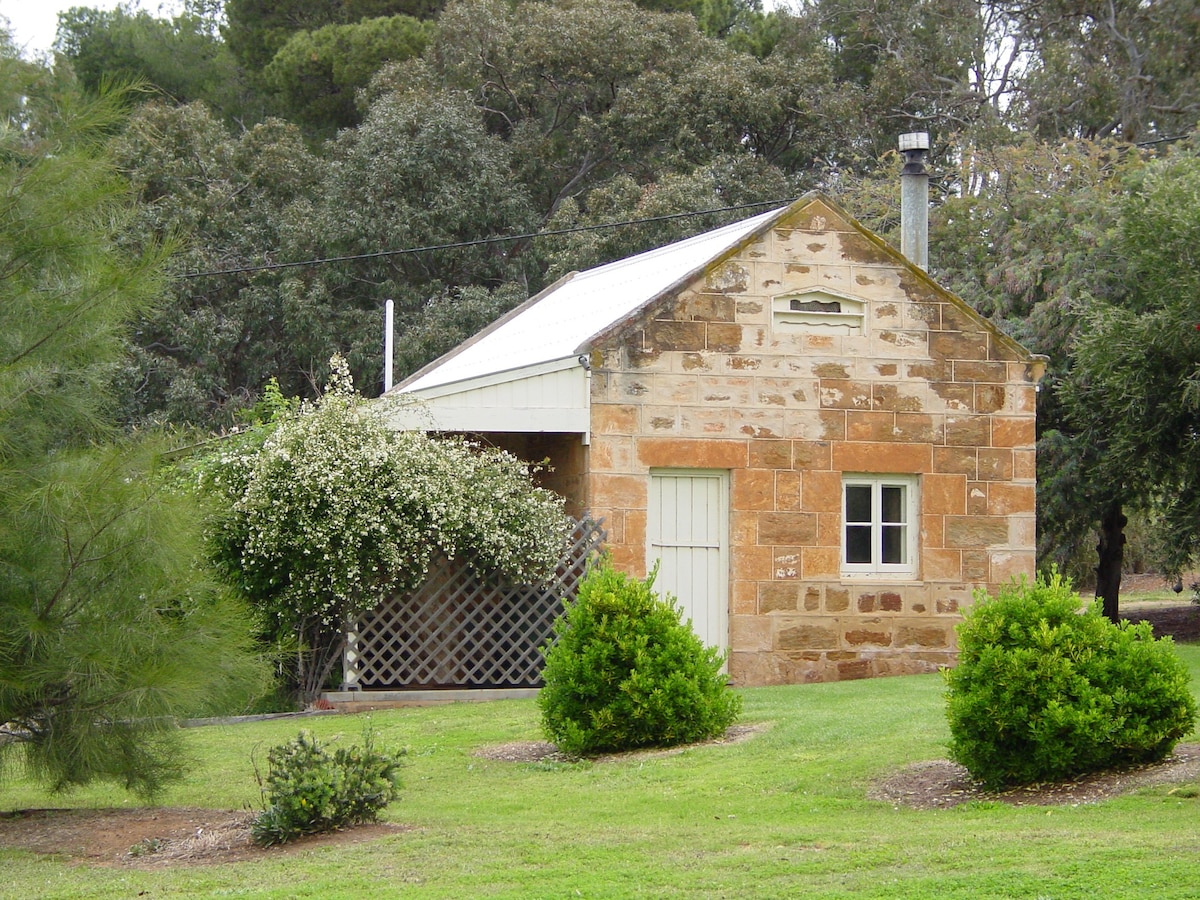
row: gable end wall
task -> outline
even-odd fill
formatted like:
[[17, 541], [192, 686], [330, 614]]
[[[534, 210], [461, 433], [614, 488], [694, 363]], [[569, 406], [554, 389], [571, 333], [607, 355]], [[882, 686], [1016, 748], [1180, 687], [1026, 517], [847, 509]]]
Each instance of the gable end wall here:
[[[613, 561], [632, 574], [645, 574], [647, 489], [652, 467], [718, 469], [730, 471], [730, 675], [740, 684], [789, 683], [932, 671], [955, 660], [955, 625], [976, 587], [992, 589], [1014, 576], [1034, 574], [1034, 494], [1035, 362], [955, 300], [909, 270], [819, 200], [801, 209], [668, 300], [657, 304], [593, 351], [587, 505], [606, 521]], [[919, 570], [915, 579], [848, 577], [841, 575], [842, 473], [911, 474], [919, 477]], [[772, 326], [771, 297], [817, 287], [867, 301], [861, 335], [790, 331]]]

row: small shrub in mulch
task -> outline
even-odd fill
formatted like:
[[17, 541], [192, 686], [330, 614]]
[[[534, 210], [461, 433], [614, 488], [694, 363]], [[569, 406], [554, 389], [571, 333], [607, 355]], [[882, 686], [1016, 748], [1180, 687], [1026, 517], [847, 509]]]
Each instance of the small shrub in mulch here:
[[640, 581], [617, 571], [605, 560], [593, 567], [581, 584], [577, 598], [555, 624], [557, 640], [545, 650], [544, 686], [538, 697], [544, 733], [563, 752], [576, 757], [656, 746], [670, 746], [704, 740], [724, 733], [740, 713], [741, 698], [729, 690], [722, 668], [724, 655], [700, 641], [671, 599], [660, 599], [653, 590], [654, 573]]
[[263, 792], [268, 805], [250, 824], [253, 841], [262, 846], [280, 844], [299, 836], [331, 831], [376, 820], [379, 812], [395, 798], [399, 789], [400, 754], [375, 749], [370, 731], [366, 733], [363, 745], [339, 748], [331, 754], [309, 732], [301, 731], [296, 739], [274, 747], [268, 752], [269, 770]]
[[1055, 573], [1034, 583], [1014, 582], [993, 599], [982, 596], [959, 627], [960, 663], [948, 672], [947, 713], [951, 734], [951, 758], [965, 766], [973, 778], [992, 790], [1031, 783], [1059, 781], [1086, 773], [1162, 760], [1197, 721], [1187, 669], [1175, 653], [1171, 639], [1155, 639], [1149, 624], [1110, 623], [1095, 606], [1080, 614], [1081, 601], [1068, 581]]

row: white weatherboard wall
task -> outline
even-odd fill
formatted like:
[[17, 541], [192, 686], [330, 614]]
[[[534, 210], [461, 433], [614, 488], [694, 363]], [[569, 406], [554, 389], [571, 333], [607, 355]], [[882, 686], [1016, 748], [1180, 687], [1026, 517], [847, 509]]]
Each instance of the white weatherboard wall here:
[[572, 358], [413, 391], [398, 396], [408, 400], [391, 414], [392, 423], [398, 427], [445, 431], [536, 432], [570, 432], [587, 434], [589, 407], [588, 371]]
[[683, 618], [691, 620], [693, 629], [705, 644], [725, 650], [729, 647], [728, 604], [729, 561], [728, 544], [728, 473], [720, 470], [663, 470], [651, 470], [647, 532], [647, 555], [648, 569], [659, 561], [659, 570], [655, 585], [659, 593], [672, 593], [683, 608]]

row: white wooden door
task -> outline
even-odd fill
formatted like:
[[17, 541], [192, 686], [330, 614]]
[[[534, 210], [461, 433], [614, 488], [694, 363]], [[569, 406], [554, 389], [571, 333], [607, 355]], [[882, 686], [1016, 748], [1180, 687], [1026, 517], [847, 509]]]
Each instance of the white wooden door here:
[[647, 527], [647, 560], [650, 567], [659, 561], [659, 569], [655, 587], [661, 593], [671, 592], [682, 607], [685, 620], [690, 618], [694, 632], [706, 643], [725, 651], [728, 645], [728, 473], [722, 470], [651, 470]]

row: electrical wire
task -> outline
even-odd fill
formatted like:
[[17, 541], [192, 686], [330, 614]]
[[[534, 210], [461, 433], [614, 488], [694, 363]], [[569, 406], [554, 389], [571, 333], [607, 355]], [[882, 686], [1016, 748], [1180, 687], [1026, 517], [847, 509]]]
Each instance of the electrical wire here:
[[698, 211], [683, 212], [639, 219], [507, 236], [492, 237], [446, 244], [378, 251], [353, 255], [319, 258], [300, 261], [261, 264], [209, 271], [181, 273], [174, 277], [182, 279], [209, 277], [321, 265], [386, 257], [465, 248], [591, 231], [595, 231], [725, 212], [731, 212], [767, 206], [782, 206], [793, 202], [796, 198], [764, 201]]

